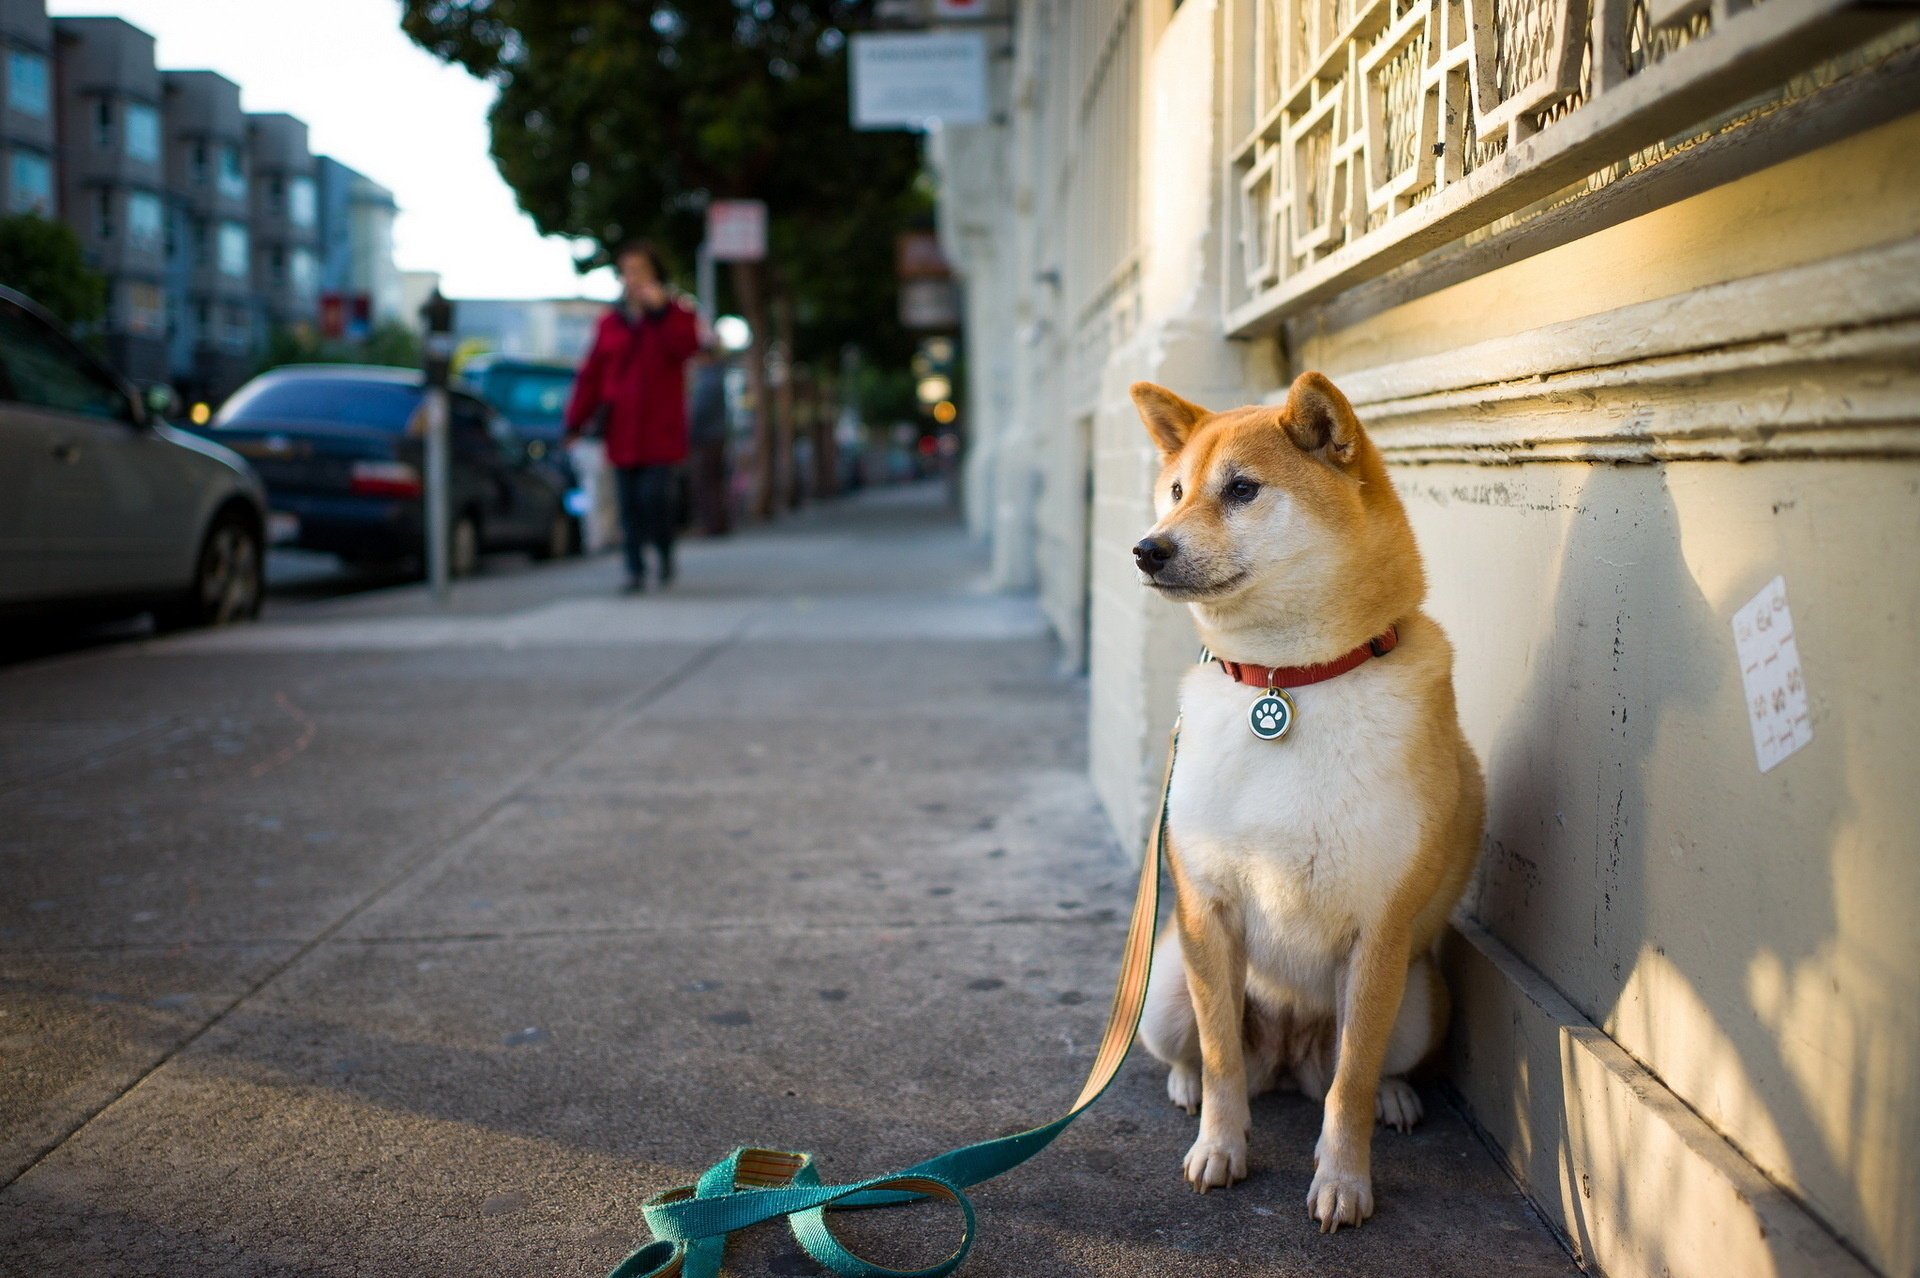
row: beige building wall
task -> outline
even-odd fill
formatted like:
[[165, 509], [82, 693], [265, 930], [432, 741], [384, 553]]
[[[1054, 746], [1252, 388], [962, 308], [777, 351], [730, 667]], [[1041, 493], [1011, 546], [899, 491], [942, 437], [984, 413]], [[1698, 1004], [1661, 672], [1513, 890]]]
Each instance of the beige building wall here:
[[[1920, 1274], [1920, 801], [1920, 734], [1902, 693], [1920, 650], [1920, 31], [1892, 14], [1809, 0], [1731, 4], [1527, 4], [1612, 48], [1561, 68], [1564, 93], [1542, 114], [1477, 117], [1468, 4], [1100, 2], [1017, 5], [1005, 153], [1015, 245], [995, 255], [1011, 314], [977, 318], [970, 344], [1006, 343], [1021, 461], [997, 473], [994, 536], [1027, 526], [1033, 578], [1071, 661], [1084, 651], [1091, 678], [1090, 768], [1117, 829], [1135, 840], [1148, 818], [1179, 674], [1195, 650], [1188, 619], [1140, 590], [1127, 550], [1148, 524], [1152, 457], [1125, 393], [1131, 380], [1157, 380], [1209, 406], [1280, 399], [1295, 372], [1318, 367], [1348, 391], [1390, 462], [1426, 551], [1433, 611], [1454, 636], [1465, 725], [1489, 772], [1490, 812], [1483, 862], [1447, 951], [1459, 1003], [1448, 1077], [1522, 1182], [1588, 1266], [1612, 1275]], [[1767, 772], [1757, 764], [1732, 617], [1777, 576], [1784, 581], [1808, 694], [1812, 741]], [[1383, 114], [1424, 83], [1445, 145], [1429, 167]], [[1288, 32], [1339, 29], [1353, 38], [1314, 82]], [[1088, 201], [1119, 198], [1132, 214], [1090, 216]], [[1368, 169], [1383, 146], [1407, 168]]]

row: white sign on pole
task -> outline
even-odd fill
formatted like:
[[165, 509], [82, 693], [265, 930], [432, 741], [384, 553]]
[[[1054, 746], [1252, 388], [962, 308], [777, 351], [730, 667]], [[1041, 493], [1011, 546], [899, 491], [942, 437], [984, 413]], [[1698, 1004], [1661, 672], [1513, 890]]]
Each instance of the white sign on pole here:
[[988, 122], [987, 49], [984, 33], [974, 32], [857, 34], [852, 39], [851, 79], [853, 127], [860, 130], [924, 129], [933, 124], [974, 125]]
[[707, 212], [707, 251], [713, 261], [752, 262], [764, 260], [767, 254], [767, 205], [760, 200], [718, 200], [710, 203]]

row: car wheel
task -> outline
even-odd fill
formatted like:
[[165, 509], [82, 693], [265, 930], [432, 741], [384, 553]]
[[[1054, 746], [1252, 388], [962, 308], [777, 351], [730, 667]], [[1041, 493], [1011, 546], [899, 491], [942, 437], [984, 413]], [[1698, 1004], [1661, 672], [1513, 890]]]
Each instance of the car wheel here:
[[260, 532], [252, 522], [236, 512], [218, 516], [202, 543], [191, 588], [183, 599], [156, 611], [156, 619], [163, 629], [222, 625], [251, 620], [259, 614], [264, 591], [264, 555]]
[[454, 579], [472, 576], [478, 570], [480, 557], [480, 533], [478, 524], [471, 515], [461, 515], [455, 523], [448, 538], [448, 573]]
[[532, 558], [543, 561], [565, 557], [573, 553], [576, 531], [573, 519], [562, 510], [556, 510], [550, 518], [544, 540], [531, 548]]

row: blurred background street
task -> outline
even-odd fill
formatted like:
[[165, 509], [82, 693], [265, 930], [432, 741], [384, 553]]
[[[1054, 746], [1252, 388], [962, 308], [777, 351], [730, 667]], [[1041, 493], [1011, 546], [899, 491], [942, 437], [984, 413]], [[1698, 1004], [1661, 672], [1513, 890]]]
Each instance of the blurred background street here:
[[[1078, 1087], [1104, 1019], [1132, 890], [1134, 852], [1114, 841], [1085, 774], [1086, 682], [1062, 673], [1034, 603], [982, 590], [977, 555], [934, 485], [879, 492], [760, 533], [688, 548], [685, 586], [636, 600], [610, 596], [616, 566], [605, 559], [505, 572], [461, 583], [446, 611], [421, 587], [275, 598], [260, 625], [100, 645], [0, 669], [0, 989], [0, 1255], [34, 1258], [31, 1272], [228, 1275], [601, 1273], [645, 1236], [638, 1205], [743, 1142], [816, 1150], [833, 1176], [864, 1175], [1054, 1116]], [[1177, 1173], [1191, 1121], [1166, 1102], [1162, 1070], [1143, 1058], [1053, 1150], [978, 1194], [984, 1229], [968, 1272], [1009, 1275], [1262, 1273], [1411, 1275], [1562, 1274], [1571, 1266], [1504, 1173], [1436, 1090], [1417, 1134], [1379, 1138], [1380, 1222], [1327, 1243], [1301, 1210], [1319, 1107], [1286, 1095], [1257, 1104], [1253, 1179], [1231, 1192], [1195, 1197]], [[918, 1209], [850, 1216], [847, 1231], [900, 1262], [945, 1254], [950, 1222]], [[808, 1273], [783, 1231], [758, 1230], [733, 1257], [733, 1273]]]

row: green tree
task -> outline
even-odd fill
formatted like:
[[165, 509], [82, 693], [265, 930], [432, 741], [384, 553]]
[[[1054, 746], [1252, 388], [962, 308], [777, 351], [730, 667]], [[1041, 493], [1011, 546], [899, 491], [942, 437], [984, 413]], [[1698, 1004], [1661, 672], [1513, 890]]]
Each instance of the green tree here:
[[[664, 243], [682, 264], [691, 262], [711, 199], [754, 198], [768, 202], [772, 253], [768, 271], [734, 270], [733, 299], [763, 342], [777, 327], [792, 356], [830, 382], [842, 347], [854, 343], [874, 362], [904, 363], [911, 343], [898, 326], [892, 254], [895, 232], [930, 216], [931, 202], [919, 184], [919, 141], [906, 133], [856, 133], [848, 124], [848, 36], [871, 22], [872, 0], [706, 0], [404, 0], [402, 28], [428, 51], [496, 84], [499, 94], [490, 115], [493, 153], [501, 173], [542, 232], [586, 239], [599, 247], [587, 264], [598, 264], [620, 240], [640, 235]], [[789, 414], [763, 412], [758, 506], [767, 507], [790, 453]], [[748, 361], [756, 405], [768, 404], [760, 349]]]
[[32, 298], [62, 322], [71, 325], [91, 324], [104, 316], [107, 300], [105, 279], [86, 265], [78, 238], [67, 225], [32, 214], [19, 214], [0, 218], [0, 283]]
[[419, 369], [424, 362], [420, 337], [405, 323], [389, 321], [375, 328], [361, 341], [324, 341], [307, 329], [275, 328], [268, 335], [267, 342], [254, 371], [258, 373], [289, 364], [322, 363], [365, 364]]

